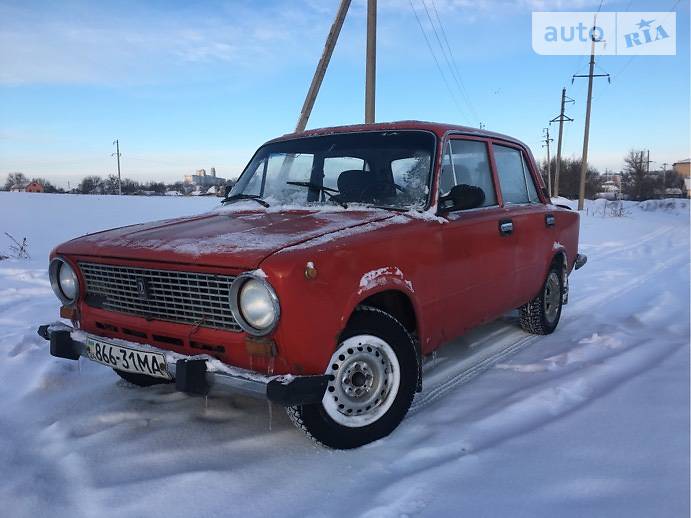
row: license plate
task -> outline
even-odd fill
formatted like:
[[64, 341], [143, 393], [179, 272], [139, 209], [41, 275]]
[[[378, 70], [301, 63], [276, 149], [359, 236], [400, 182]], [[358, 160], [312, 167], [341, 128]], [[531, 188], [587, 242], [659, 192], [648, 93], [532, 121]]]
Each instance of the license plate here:
[[168, 371], [166, 366], [165, 357], [163, 354], [144, 351], [109, 342], [101, 339], [97, 339], [89, 336], [86, 342], [86, 349], [87, 357], [94, 361], [121, 371], [146, 375], [170, 380], [172, 377]]

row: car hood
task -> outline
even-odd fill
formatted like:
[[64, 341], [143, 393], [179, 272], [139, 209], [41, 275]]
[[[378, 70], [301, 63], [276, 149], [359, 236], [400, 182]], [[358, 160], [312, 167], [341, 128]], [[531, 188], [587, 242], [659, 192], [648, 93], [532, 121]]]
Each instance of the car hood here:
[[263, 259], [283, 248], [295, 245], [337, 231], [393, 217], [391, 213], [377, 210], [368, 211], [362, 210], [265, 212], [267, 211], [224, 212], [223, 210], [197, 216], [128, 226], [88, 235], [72, 240], [57, 247], [55, 254], [90, 256], [176, 263], [190, 263], [201, 265], [252, 269], [257, 268]]

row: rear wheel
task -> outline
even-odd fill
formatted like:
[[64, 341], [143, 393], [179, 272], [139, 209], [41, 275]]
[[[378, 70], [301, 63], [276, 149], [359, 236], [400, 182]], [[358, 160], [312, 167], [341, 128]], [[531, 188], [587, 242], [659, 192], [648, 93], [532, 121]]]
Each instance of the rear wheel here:
[[113, 369], [121, 378], [130, 383], [142, 387], [147, 387], [155, 385], [162, 384], [171, 383], [170, 381], [161, 378], [157, 378], [145, 375], [144, 374], [132, 373], [115, 369]]
[[294, 424], [317, 442], [328, 447], [339, 449], [355, 448], [389, 435], [399, 424], [409, 409], [416, 389], [418, 376], [418, 360], [412, 338], [400, 322], [387, 313], [372, 307], [359, 307], [341, 337], [341, 342], [332, 357], [326, 372], [331, 378], [321, 403], [288, 407], [287, 412]]
[[563, 304], [564, 278], [565, 273], [562, 267], [554, 263], [549, 271], [541, 292], [532, 300], [527, 304], [519, 308], [521, 327], [526, 331], [533, 334], [543, 335], [550, 334], [555, 330], [559, 322]]

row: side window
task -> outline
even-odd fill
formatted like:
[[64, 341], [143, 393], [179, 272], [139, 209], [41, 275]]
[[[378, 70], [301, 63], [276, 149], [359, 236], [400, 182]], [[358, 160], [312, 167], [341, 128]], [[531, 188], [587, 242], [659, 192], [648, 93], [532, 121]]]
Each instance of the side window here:
[[541, 203], [540, 199], [537, 192], [534, 180], [530, 172], [528, 165], [522, 155], [522, 164], [526, 179], [528, 190], [529, 199], [531, 203]]
[[394, 183], [403, 189], [405, 193], [410, 194], [414, 200], [424, 199], [429, 192], [428, 185], [428, 180], [430, 172], [430, 165], [431, 158], [428, 153], [420, 153], [410, 157], [395, 159], [390, 164]]
[[523, 204], [530, 202], [521, 152], [517, 149], [499, 145], [493, 145], [494, 156], [502, 192], [504, 203]]
[[478, 187], [484, 192], [485, 196], [483, 207], [492, 206], [497, 204], [495, 191], [490, 168], [486, 143], [481, 141], [465, 140], [450, 140], [447, 151], [442, 160], [442, 168], [440, 180], [440, 190], [442, 194], [447, 194], [453, 186], [463, 184]]

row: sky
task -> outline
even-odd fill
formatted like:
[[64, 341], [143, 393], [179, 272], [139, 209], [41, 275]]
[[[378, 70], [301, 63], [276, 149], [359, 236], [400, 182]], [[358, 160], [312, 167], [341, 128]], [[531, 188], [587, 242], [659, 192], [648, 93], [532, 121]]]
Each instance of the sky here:
[[[0, 184], [9, 173], [21, 171], [29, 177], [44, 177], [61, 186], [74, 185], [86, 174], [106, 175], [116, 173], [113, 140], [120, 139], [123, 178], [174, 182], [197, 169], [215, 167], [219, 176], [236, 178], [257, 147], [267, 140], [293, 130], [339, 0], [223, 1], [0, 1]], [[541, 132], [558, 113], [562, 86], [575, 101], [566, 111], [575, 120], [564, 127], [564, 156], [581, 157], [588, 80], [570, 77], [588, 72], [588, 57], [536, 55], [531, 46], [531, 14], [535, 11], [596, 11], [601, 0], [379, 0], [376, 121], [416, 119], [484, 127], [522, 139], [539, 159], [545, 158]], [[629, 149], [650, 149], [651, 169], [689, 157], [689, 0], [603, 0], [601, 11], [676, 11], [677, 53], [673, 56], [598, 56], [596, 73], [611, 73], [611, 85], [603, 77], [595, 80], [591, 121], [589, 162], [601, 170], [620, 170]], [[364, 122], [365, 0], [353, 1], [307, 128]], [[433, 20], [438, 13], [452, 52], [449, 61], [456, 63], [460, 81], [455, 80], [428, 22], [426, 6]], [[434, 60], [412, 9], [422, 23], [440, 66]], [[552, 123], [553, 154], [557, 128]]]

